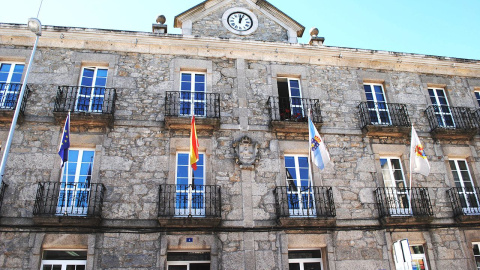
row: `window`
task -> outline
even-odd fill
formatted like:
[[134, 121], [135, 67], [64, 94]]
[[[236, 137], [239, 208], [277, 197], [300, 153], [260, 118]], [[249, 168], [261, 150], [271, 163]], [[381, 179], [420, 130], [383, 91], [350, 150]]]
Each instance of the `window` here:
[[458, 159], [452, 159], [454, 160], [449, 160], [450, 168], [452, 172], [456, 189], [460, 198], [460, 202], [462, 206], [464, 214], [480, 214], [479, 205], [478, 195], [476, 192], [474, 185], [466, 160]]
[[24, 64], [14, 63], [0, 63], [0, 108], [4, 108], [11, 109], [16, 105], [16, 101], [19, 93], [21, 89], [21, 81], [24, 68]]
[[168, 270], [210, 270], [210, 252], [206, 251], [193, 251], [187, 252], [184, 251], [180, 252], [167, 252], [167, 260]]
[[428, 267], [423, 245], [410, 245], [410, 249], [412, 260], [412, 270], [428, 270]]
[[206, 75], [207, 74], [203, 73], [181, 72], [180, 95], [180, 115], [184, 115], [188, 116], [193, 114], [196, 116], [206, 116]]
[[87, 254], [87, 250], [46, 250], [43, 251], [41, 267], [40, 270], [86, 270]]
[[438, 123], [440, 127], [450, 127], [454, 128], [455, 126], [454, 120], [452, 115], [444, 89], [438, 88], [429, 88], [428, 90], [430, 97], [431, 102], [434, 107], [434, 112], [436, 116]]
[[310, 179], [309, 161], [307, 156], [291, 155], [285, 157], [286, 178], [287, 190], [287, 194], [289, 213], [292, 216], [311, 216], [315, 215], [315, 208], [311, 178]]
[[288, 254], [289, 264], [289, 270], [323, 270], [322, 254], [321, 250], [289, 250]]
[[92, 170], [94, 157], [94, 150], [76, 149], [70, 149], [68, 155], [68, 160], [63, 167], [61, 187], [57, 207], [56, 213], [60, 215], [86, 215], [88, 211], [88, 207], [92, 174]]
[[476, 269], [479, 270], [480, 270], [480, 243], [473, 243], [473, 247], [474, 257], [476, 265]]
[[90, 112], [102, 112], [104, 100], [106, 83], [107, 79], [107, 74], [108, 70], [106, 68], [90, 67], [84, 67], [82, 71], [82, 75], [80, 81], [80, 85], [77, 97], [77, 101], [75, 107], [77, 111]]
[[400, 159], [399, 158], [381, 157], [380, 162], [385, 188], [387, 202], [387, 206], [389, 210], [391, 215], [411, 215], [411, 210], [409, 206], [409, 197], [408, 190], [406, 184]]
[[279, 101], [279, 105], [280, 115], [281, 120], [300, 120], [306, 117], [306, 113], [303, 107], [303, 102], [301, 92], [300, 81], [299, 79], [285, 78], [278, 78], [277, 81]]
[[175, 214], [177, 216], [205, 216], [205, 169], [204, 154], [199, 152], [199, 160], [197, 163], [197, 170], [194, 171], [191, 167], [189, 161], [189, 153], [177, 153], [176, 179]]
[[475, 95], [475, 99], [476, 97], [477, 102], [479, 105], [480, 107], [480, 91], [475, 91], [474, 93]]
[[364, 84], [364, 88], [367, 101], [367, 104], [370, 116], [370, 120], [372, 124], [385, 125], [390, 125], [391, 123], [388, 107], [384, 92], [383, 85], [379, 84]]

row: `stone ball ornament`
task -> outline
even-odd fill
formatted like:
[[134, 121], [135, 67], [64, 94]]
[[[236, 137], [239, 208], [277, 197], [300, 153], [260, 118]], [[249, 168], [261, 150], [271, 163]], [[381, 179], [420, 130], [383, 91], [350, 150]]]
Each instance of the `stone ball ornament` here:
[[160, 24], [164, 24], [166, 21], [166, 17], [163, 15], [159, 15], [156, 20], [156, 22]]
[[314, 37], [318, 36], [319, 32], [318, 28], [313, 27], [312, 29], [311, 27], [310, 34], [313, 38]]

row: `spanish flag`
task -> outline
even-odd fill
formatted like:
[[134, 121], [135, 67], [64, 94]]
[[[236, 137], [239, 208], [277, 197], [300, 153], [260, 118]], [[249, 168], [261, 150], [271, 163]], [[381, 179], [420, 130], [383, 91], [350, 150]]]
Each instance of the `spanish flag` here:
[[197, 169], [197, 164], [196, 164], [199, 160], [199, 155], [198, 151], [199, 145], [197, 135], [196, 133], [195, 120], [194, 116], [192, 116], [191, 126], [190, 143], [190, 154], [189, 152], [190, 163], [194, 171], [195, 170]]

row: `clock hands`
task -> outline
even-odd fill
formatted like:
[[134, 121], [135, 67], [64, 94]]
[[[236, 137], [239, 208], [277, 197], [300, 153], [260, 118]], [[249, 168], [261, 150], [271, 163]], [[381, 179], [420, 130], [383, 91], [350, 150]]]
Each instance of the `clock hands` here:
[[239, 14], [239, 25], [241, 23], [244, 16], [242, 13], [240, 16]]

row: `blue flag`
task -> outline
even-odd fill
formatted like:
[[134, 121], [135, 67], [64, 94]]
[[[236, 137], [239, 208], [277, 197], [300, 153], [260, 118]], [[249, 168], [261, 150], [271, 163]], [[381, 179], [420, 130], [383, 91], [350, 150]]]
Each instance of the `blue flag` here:
[[325, 145], [317, 130], [312, 121], [309, 113], [308, 119], [309, 133], [309, 148], [312, 161], [320, 170], [323, 170], [326, 164], [330, 163], [330, 157]]
[[62, 160], [62, 168], [64, 164], [64, 163], [68, 161], [68, 153], [70, 145], [70, 112], [67, 116], [65, 124], [63, 131], [62, 139], [60, 145], [58, 153]]

